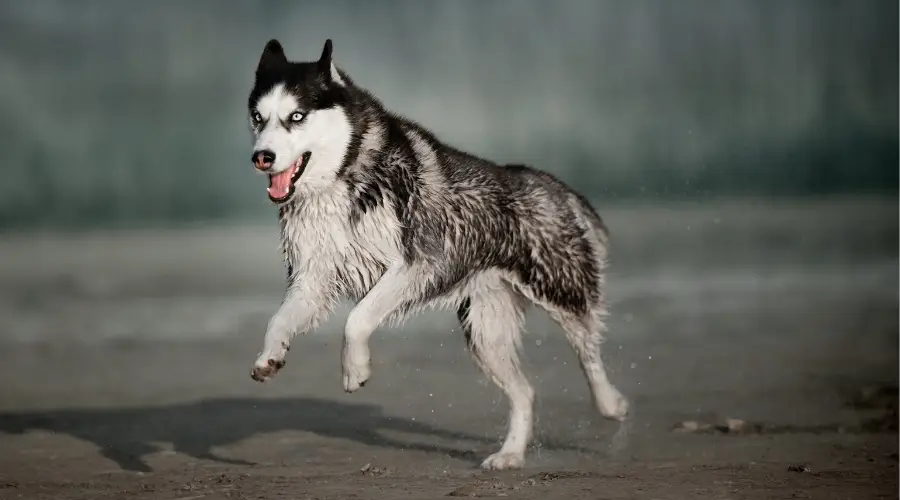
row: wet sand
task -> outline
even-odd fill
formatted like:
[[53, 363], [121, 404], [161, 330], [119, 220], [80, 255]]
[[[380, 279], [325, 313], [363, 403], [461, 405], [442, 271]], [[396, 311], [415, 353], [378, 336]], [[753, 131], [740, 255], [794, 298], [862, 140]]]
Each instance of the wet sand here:
[[[374, 377], [359, 393], [341, 392], [338, 333], [347, 314], [344, 307], [318, 332], [296, 340], [285, 369], [267, 385], [250, 381], [249, 368], [260, 346], [265, 322], [278, 303], [282, 286], [273, 224], [123, 233], [16, 235], [0, 239], [0, 483], [0, 498], [166, 499], [283, 498], [345, 499], [443, 498], [449, 495], [522, 498], [648, 499], [897, 498], [898, 267], [896, 201], [836, 200], [817, 203], [762, 205], [735, 201], [712, 206], [618, 207], [605, 211], [615, 243], [610, 284], [613, 318], [605, 355], [613, 381], [633, 403], [633, 417], [623, 425], [601, 419], [592, 408], [585, 382], [560, 331], [541, 314], [531, 313], [525, 344], [526, 369], [538, 392], [536, 438], [523, 471], [482, 473], [476, 465], [497, 448], [505, 430], [506, 400], [483, 379], [464, 351], [462, 335], [449, 313], [431, 313], [397, 329], [381, 328], [372, 339]], [[746, 421], [745, 432], [680, 432], [672, 428], [682, 421], [723, 425], [729, 417]]]

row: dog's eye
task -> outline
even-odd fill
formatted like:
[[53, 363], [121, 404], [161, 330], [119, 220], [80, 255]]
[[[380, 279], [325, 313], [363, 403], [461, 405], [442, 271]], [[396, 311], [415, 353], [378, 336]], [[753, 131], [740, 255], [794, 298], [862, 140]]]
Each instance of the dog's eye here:
[[291, 114], [289, 118], [291, 122], [297, 123], [302, 121], [305, 115], [303, 113], [299, 112], [295, 112]]
[[262, 121], [262, 117], [260, 113], [258, 112], [253, 112], [251, 116], [251, 121], [252, 119], [253, 124], [257, 125], [261, 123]]

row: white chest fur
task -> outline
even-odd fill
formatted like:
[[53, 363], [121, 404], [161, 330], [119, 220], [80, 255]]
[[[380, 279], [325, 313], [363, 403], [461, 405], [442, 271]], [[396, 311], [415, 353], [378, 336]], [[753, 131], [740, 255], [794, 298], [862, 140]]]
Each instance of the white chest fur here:
[[403, 254], [400, 245], [400, 226], [391, 208], [379, 207], [368, 212], [355, 222], [350, 221], [351, 201], [344, 190], [312, 197], [305, 197], [287, 214], [282, 222], [282, 243], [287, 263], [300, 279], [312, 279], [338, 286], [347, 294], [358, 297], [366, 293], [380, 277], [386, 267], [402, 260]]

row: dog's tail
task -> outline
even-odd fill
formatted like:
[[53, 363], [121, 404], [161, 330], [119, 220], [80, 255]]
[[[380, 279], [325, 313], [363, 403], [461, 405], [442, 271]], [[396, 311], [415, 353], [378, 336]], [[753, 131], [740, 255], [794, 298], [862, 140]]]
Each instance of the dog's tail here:
[[573, 193], [570, 203], [576, 222], [584, 231], [584, 237], [588, 243], [594, 257], [596, 277], [593, 286], [594, 290], [589, 306], [593, 326], [601, 330], [605, 330], [605, 321], [609, 314], [607, 307], [605, 293], [605, 272], [608, 263], [609, 241], [609, 229], [603, 220], [583, 196]]
[[595, 252], [599, 253], [598, 259], [601, 260], [600, 265], [601, 270], [605, 268], [607, 255], [609, 250], [610, 240], [610, 232], [608, 227], [605, 222], [585, 197], [577, 193], [573, 193], [574, 198], [571, 204], [574, 213], [580, 224], [590, 229], [588, 232], [594, 234], [588, 235], [595, 247]]

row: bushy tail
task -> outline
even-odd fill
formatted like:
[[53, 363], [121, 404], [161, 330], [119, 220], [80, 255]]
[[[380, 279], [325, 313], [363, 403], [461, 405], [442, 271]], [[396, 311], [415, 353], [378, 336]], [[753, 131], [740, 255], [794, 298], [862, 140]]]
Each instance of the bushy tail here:
[[585, 198], [577, 193], [573, 193], [573, 197], [570, 204], [580, 224], [587, 230], [586, 235], [591, 241], [597, 263], [598, 269], [601, 273], [599, 286], [603, 286], [603, 281], [602, 272], [606, 267], [610, 241], [609, 229], [603, 220]]

